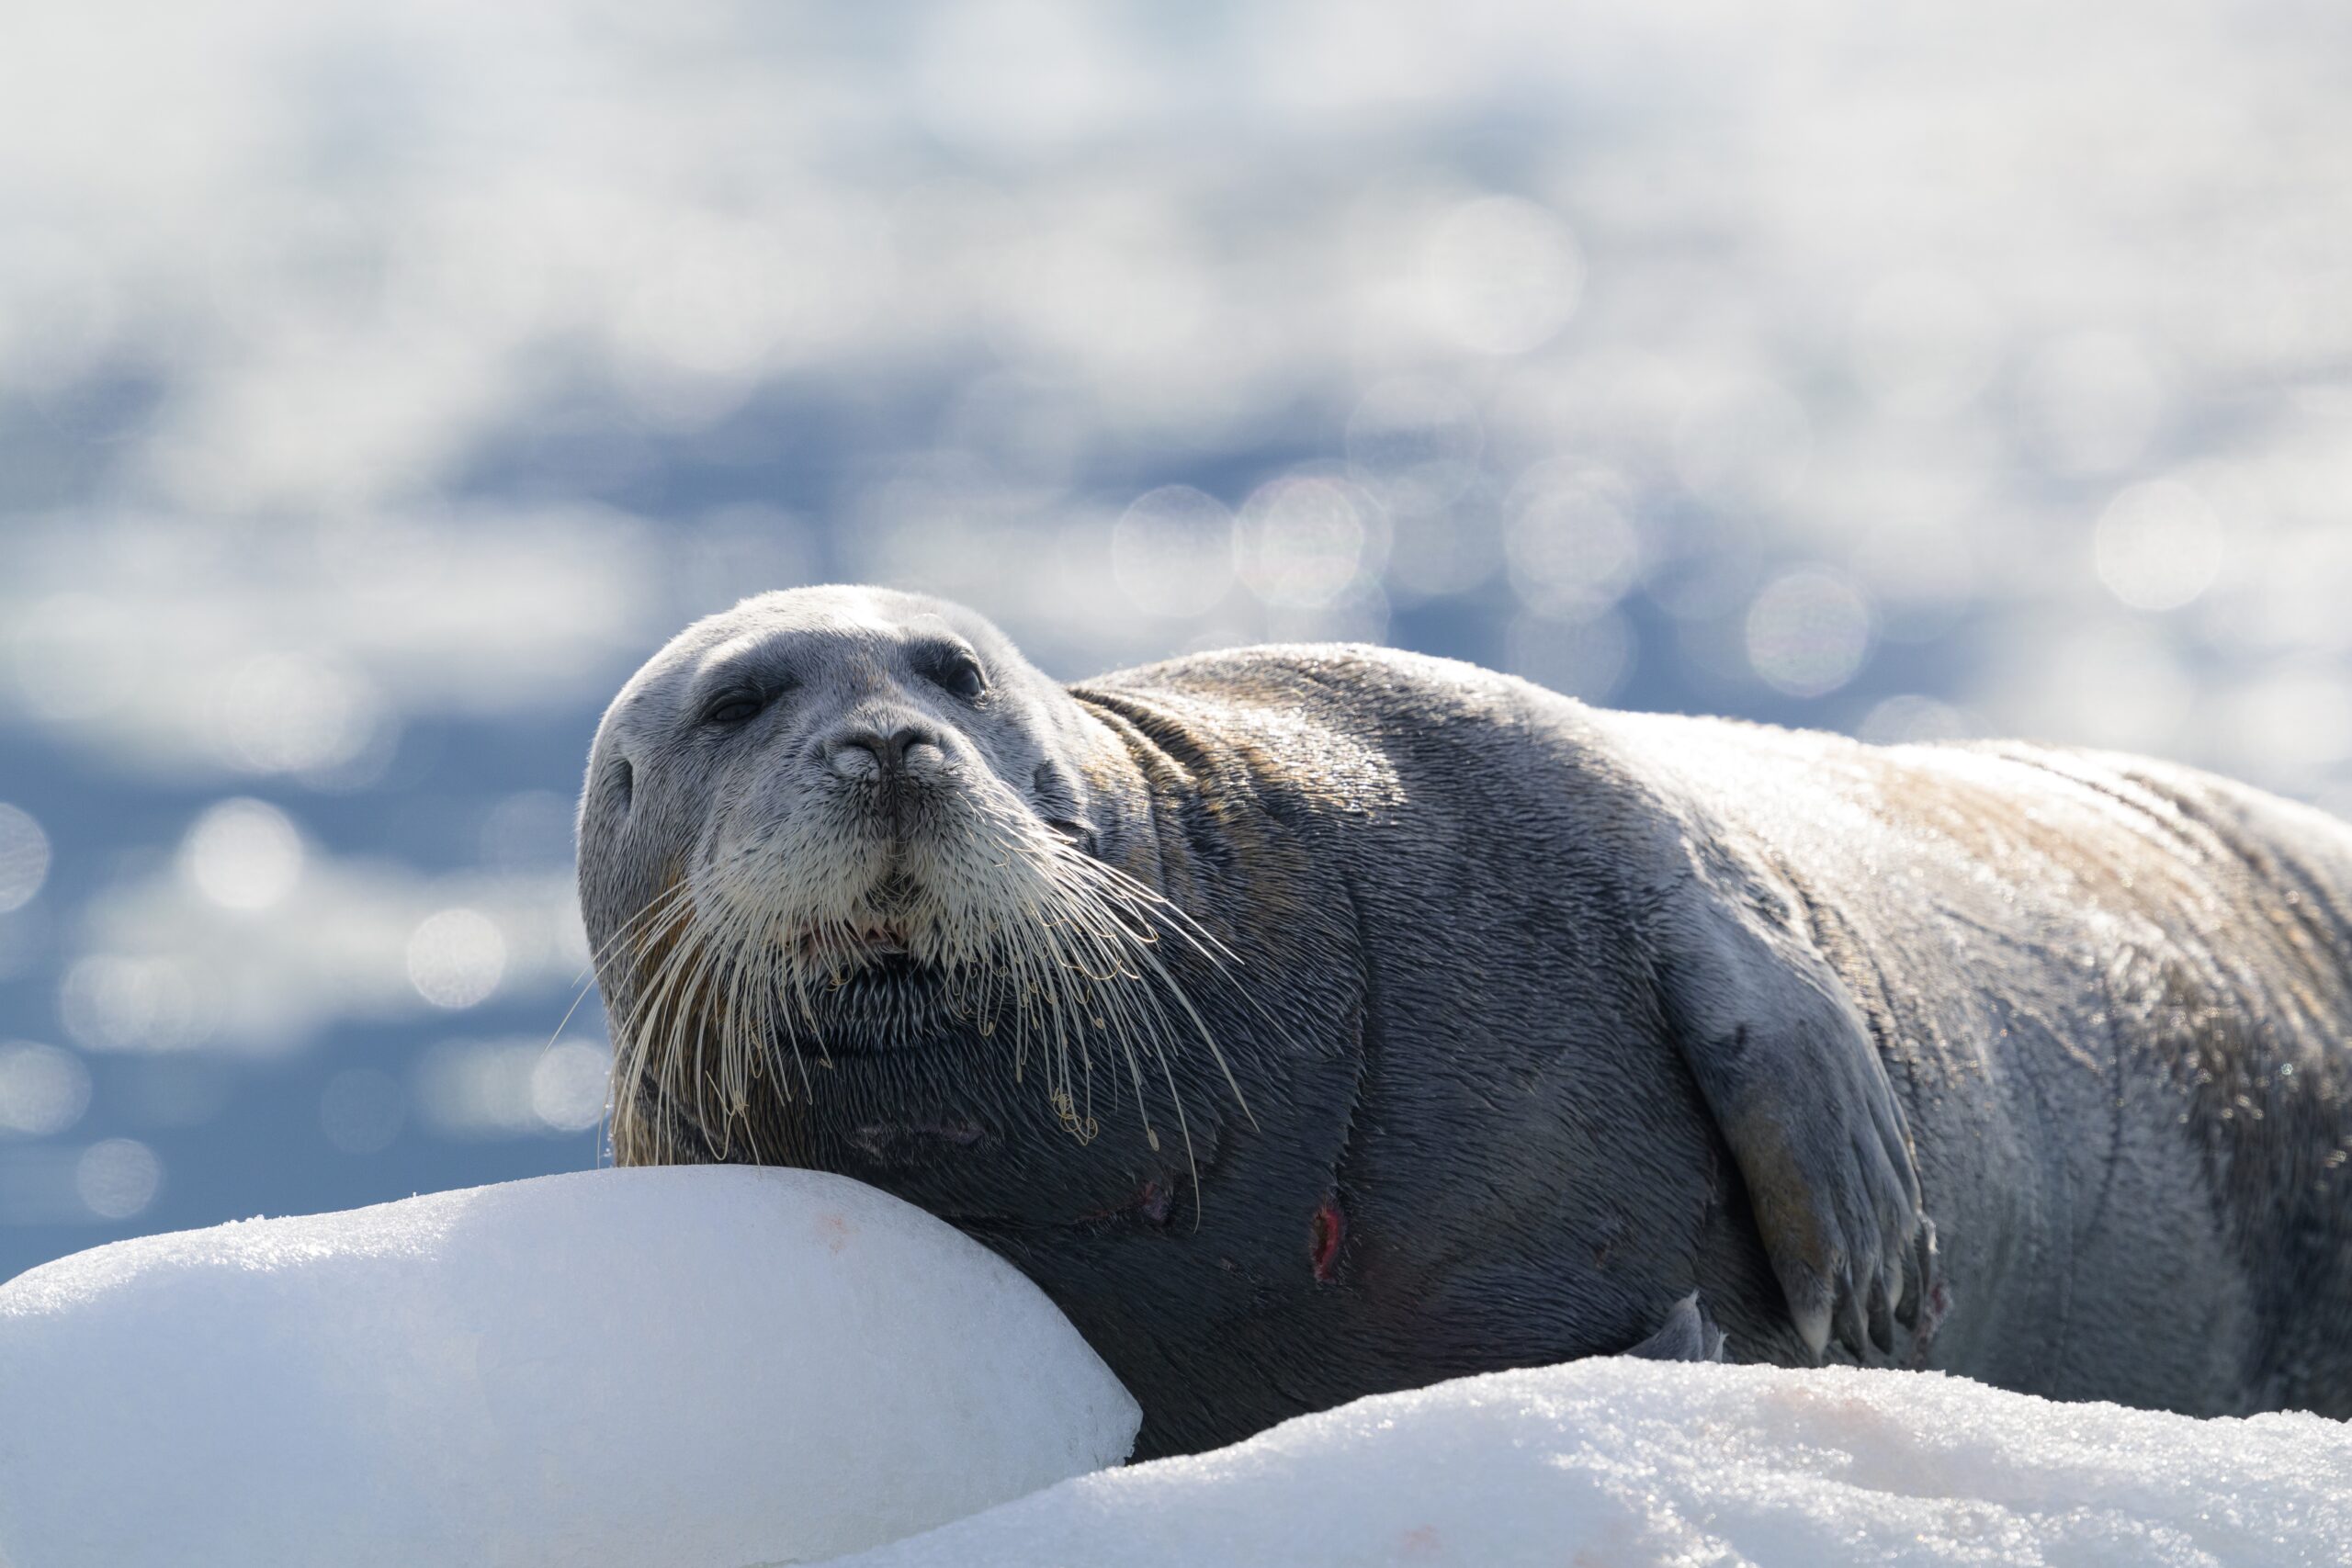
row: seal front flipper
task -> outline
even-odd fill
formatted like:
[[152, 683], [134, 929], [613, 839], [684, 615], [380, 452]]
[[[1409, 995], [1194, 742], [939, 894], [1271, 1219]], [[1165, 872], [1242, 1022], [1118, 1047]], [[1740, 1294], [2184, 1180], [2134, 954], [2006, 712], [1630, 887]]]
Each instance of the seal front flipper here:
[[1724, 1336], [1707, 1313], [1698, 1292], [1694, 1290], [1680, 1299], [1670, 1311], [1659, 1330], [1620, 1354], [1630, 1358], [1678, 1361], [1719, 1362], [1724, 1359]]
[[1723, 829], [1679, 820], [1679, 873], [1663, 890], [1654, 931], [1664, 999], [1679, 1048], [1741, 1172], [1758, 1226], [1799, 1333], [1815, 1359], [1822, 1358], [1833, 1329], [1858, 1360], [1894, 1349], [1892, 1319], [1906, 1295], [1924, 1292], [1927, 1250], [1914, 1247], [1923, 1214], [1904, 1113], [1865, 1024], [1842, 984], [1800, 925], [1796, 893], [1761, 863], [1736, 854]]

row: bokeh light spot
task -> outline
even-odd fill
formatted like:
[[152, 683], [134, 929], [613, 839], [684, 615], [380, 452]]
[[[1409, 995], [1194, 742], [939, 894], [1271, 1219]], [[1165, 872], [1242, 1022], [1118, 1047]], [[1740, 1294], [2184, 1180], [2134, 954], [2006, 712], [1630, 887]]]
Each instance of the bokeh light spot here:
[[440, 1135], [458, 1137], [511, 1137], [582, 1132], [598, 1124], [604, 1114], [611, 1056], [604, 1045], [571, 1039], [550, 1046], [538, 1040], [447, 1041], [431, 1047], [419, 1059], [414, 1072], [413, 1101], [424, 1123]]
[[2100, 580], [2116, 598], [2135, 609], [2168, 611], [2192, 603], [2212, 584], [2223, 560], [2222, 526], [2205, 499], [2190, 485], [2177, 479], [2160, 479], [2129, 487], [2118, 494], [2100, 517], [2094, 536], [2095, 563]]
[[75, 1189], [86, 1209], [100, 1218], [117, 1221], [132, 1219], [147, 1210], [159, 1193], [164, 1174], [161, 1160], [147, 1145], [129, 1138], [113, 1138], [94, 1144], [81, 1155], [75, 1168]]
[[208, 900], [224, 908], [244, 911], [264, 910], [282, 901], [300, 882], [306, 855], [299, 830], [283, 812], [263, 801], [242, 797], [223, 801], [208, 809], [190, 829], [182, 844], [179, 860], [184, 875]]
[[1843, 575], [1823, 568], [1808, 567], [1786, 572], [1768, 583], [1750, 605], [1746, 623], [1746, 644], [1751, 668], [1767, 684], [1791, 696], [1818, 697], [1846, 685], [1860, 670], [1869, 651], [1871, 626], [1871, 606], [1860, 590]]
[[388, 718], [383, 701], [362, 676], [326, 660], [302, 654], [274, 654], [245, 660], [219, 688], [220, 740], [227, 761], [247, 772], [287, 773], [332, 770], [361, 756]]
[[49, 1136], [74, 1126], [87, 1109], [91, 1092], [91, 1077], [78, 1055], [51, 1045], [22, 1041], [0, 1043], [0, 1130], [32, 1137]]
[[533, 1064], [530, 1078], [530, 1101], [535, 1116], [550, 1130], [575, 1132], [595, 1127], [604, 1117], [611, 1060], [608, 1051], [582, 1041], [566, 1041], [552, 1046]]
[[1544, 466], [1523, 477], [1508, 502], [1505, 544], [1512, 587], [1523, 604], [1542, 615], [1565, 620], [1592, 616], [1613, 606], [1635, 582], [1642, 566], [1641, 541], [1631, 516], [1631, 497], [1622, 479], [1611, 472], [1565, 462]]
[[1242, 573], [1250, 587], [1268, 604], [1312, 609], [1329, 605], [1351, 586], [1365, 565], [1367, 530], [1360, 497], [1342, 482], [1320, 477], [1292, 476], [1270, 481], [1252, 493], [1242, 507], [1237, 541]]
[[436, 1007], [456, 1010], [474, 1007], [492, 995], [504, 973], [507, 947], [497, 924], [477, 910], [460, 908], [439, 911], [417, 925], [407, 944], [407, 970], [417, 994]]
[[21, 908], [40, 894], [50, 870], [51, 852], [50, 841], [40, 822], [19, 807], [0, 801], [0, 914]]
[[201, 1043], [211, 1033], [209, 1013], [188, 970], [175, 960], [98, 953], [76, 961], [66, 972], [60, 987], [59, 1012], [67, 1032], [84, 1048], [96, 1051], [185, 1049]]

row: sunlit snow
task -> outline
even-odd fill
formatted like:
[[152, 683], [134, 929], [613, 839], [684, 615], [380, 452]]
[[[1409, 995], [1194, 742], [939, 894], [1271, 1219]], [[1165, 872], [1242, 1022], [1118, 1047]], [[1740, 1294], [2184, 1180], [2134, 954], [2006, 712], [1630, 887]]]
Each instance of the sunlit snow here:
[[942, 1223], [865, 1186], [810, 1172], [711, 1168], [589, 1172], [422, 1197], [345, 1213], [258, 1221], [114, 1244], [33, 1270], [0, 1289], [0, 1568], [266, 1568], [270, 1565], [722, 1568], [824, 1557], [904, 1535], [1125, 1458], [1139, 1420], [1134, 1403], [1057, 1311], [1011, 1267]]
[[2185, 1567], [2340, 1568], [2352, 1546], [2352, 1427], [2304, 1414], [2202, 1421], [2108, 1405], [2055, 1404], [1939, 1375], [1848, 1369], [1802, 1371], [1604, 1359], [1449, 1382], [1294, 1421], [1230, 1450], [1086, 1477], [838, 1565], [847, 1568], [1338, 1568], [1343, 1564], [1725, 1568]]

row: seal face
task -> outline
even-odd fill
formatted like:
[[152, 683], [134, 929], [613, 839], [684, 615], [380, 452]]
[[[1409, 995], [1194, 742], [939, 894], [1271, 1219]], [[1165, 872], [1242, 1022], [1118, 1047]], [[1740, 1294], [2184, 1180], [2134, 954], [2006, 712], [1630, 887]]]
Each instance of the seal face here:
[[1209, 946], [1184, 914], [1116, 863], [1125, 838], [1117, 779], [1104, 776], [1068, 695], [1035, 673], [989, 625], [956, 608], [871, 591], [820, 590], [763, 601], [689, 630], [629, 684], [600, 732], [582, 807], [581, 877], [605, 996], [621, 1040], [613, 1135], [618, 1158], [809, 1159], [863, 1152], [875, 1161], [1001, 1147], [1010, 1134], [992, 1122], [1027, 1084], [1059, 1126], [1091, 1140], [1096, 1068], [1165, 1076], [1183, 988], [1168, 971], [1164, 945]]
[[[685, 630], [629, 682], [593, 748], [581, 818], [581, 893], [616, 1044], [612, 1137], [620, 1161], [763, 1160], [841, 1171], [927, 1207], [1006, 1255], [1054, 1297], [1144, 1405], [1143, 1457], [1225, 1443], [1302, 1411], [1464, 1373], [1597, 1353], [1901, 1361], [2046, 1393], [2203, 1410], [2352, 1405], [2352, 1215], [2345, 1201], [2352, 1027], [2352, 835], [2305, 813], [2293, 853], [2229, 785], [2138, 783], [2107, 764], [1854, 743], [1708, 721], [1610, 715], [1476, 668], [1374, 649], [1282, 647], [1201, 656], [1060, 687], [971, 611], [912, 594], [837, 586], [763, 595]], [[2256, 1021], [2184, 1044], [2183, 1018]], [[2257, 914], [2282, 889], [2302, 902], [2291, 930]], [[2162, 1258], [2171, 1271], [2142, 1292], [2112, 1287]]]

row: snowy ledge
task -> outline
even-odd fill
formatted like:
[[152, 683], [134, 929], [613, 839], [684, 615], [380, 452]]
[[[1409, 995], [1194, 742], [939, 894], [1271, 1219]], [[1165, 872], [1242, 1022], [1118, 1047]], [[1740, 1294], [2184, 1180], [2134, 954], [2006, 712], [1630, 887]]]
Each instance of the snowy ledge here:
[[721, 1568], [829, 1557], [921, 1530], [1125, 1457], [1140, 1419], [1134, 1402], [1057, 1310], [1011, 1266], [941, 1222], [868, 1186], [817, 1173], [734, 1167], [594, 1171], [436, 1194], [343, 1213], [247, 1222], [104, 1247], [33, 1270], [0, 1288], [0, 1568]]
[[722, 1568], [832, 1559], [862, 1568], [1114, 1568], [1371, 1564], [2132, 1564], [2329, 1565], [2352, 1561], [2352, 1427], [2305, 1415], [2211, 1421], [2030, 1398], [1934, 1375], [1597, 1360], [1464, 1380], [1301, 1418], [1220, 1452], [1117, 1470], [1137, 1427], [1135, 1404], [1043, 1295], [1002, 1261], [932, 1217], [859, 1184], [806, 1172], [729, 1168], [595, 1172], [430, 1196], [346, 1213], [235, 1224], [99, 1247], [0, 1286], [0, 1568], [289, 1567]]
[[2352, 1427], [2304, 1414], [2202, 1421], [2102, 1404], [2061, 1404], [1935, 1374], [1845, 1369], [1803, 1371], [1607, 1359], [1466, 1379], [1295, 1420], [1227, 1450], [1085, 1476], [924, 1535], [834, 1563], [839, 1568], [1250, 1568], [1253, 1565], [1526, 1565], [1820, 1568], [1828, 1564], [2338, 1567], [2352, 1560]]

